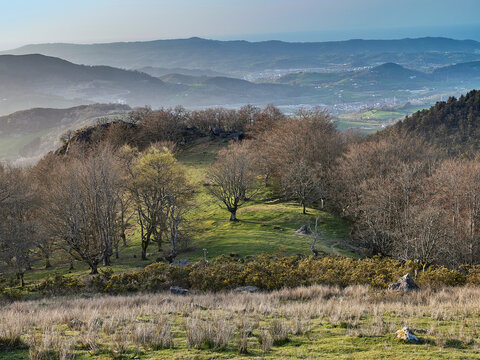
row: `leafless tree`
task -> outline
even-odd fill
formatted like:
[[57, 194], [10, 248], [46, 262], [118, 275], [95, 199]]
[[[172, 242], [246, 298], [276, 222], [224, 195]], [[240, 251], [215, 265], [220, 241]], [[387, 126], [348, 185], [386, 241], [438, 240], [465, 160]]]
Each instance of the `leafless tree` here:
[[120, 177], [119, 168], [111, 151], [106, 148], [83, 159], [70, 159], [56, 169], [56, 175], [51, 181], [47, 200], [44, 207], [45, 217], [51, 235], [57, 238], [59, 242], [65, 247], [66, 251], [90, 266], [92, 274], [96, 274], [98, 266], [103, 260], [105, 265], [110, 265], [110, 258], [113, 253], [113, 246], [117, 232], [116, 224], [119, 209], [116, 191]]
[[212, 185], [208, 189], [211, 195], [215, 197], [225, 209], [230, 212], [230, 221], [237, 221], [237, 210], [244, 204], [246, 200], [251, 198], [255, 192], [255, 177], [253, 171], [252, 161], [249, 155], [248, 150], [245, 144], [236, 143], [231, 145], [225, 150], [219, 152], [218, 161], [208, 170], [208, 178]]
[[25, 171], [15, 168], [8, 168], [0, 165], [0, 260], [10, 265], [23, 286], [25, 271], [30, 268], [32, 253], [36, 246], [35, 240], [36, 230], [36, 224], [35, 213], [37, 206], [38, 200], [32, 186], [28, 181]]

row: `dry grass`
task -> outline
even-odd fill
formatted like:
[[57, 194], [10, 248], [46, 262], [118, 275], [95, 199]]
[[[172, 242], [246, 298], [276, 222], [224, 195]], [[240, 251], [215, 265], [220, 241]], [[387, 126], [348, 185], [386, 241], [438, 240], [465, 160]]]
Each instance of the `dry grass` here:
[[47, 358], [70, 359], [79, 354], [107, 354], [111, 357], [118, 358], [125, 354], [147, 353], [151, 351], [225, 351], [234, 351], [238, 354], [252, 353], [261, 355], [287, 345], [292, 338], [314, 340], [323, 337], [325, 329], [335, 329], [340, 335], [354, 338], [391, 336], [395, 331], [405, 325], [412, 327], [431, 344], [445, 349], [460, 348], [477, 351], [480, 332], [480, 288], [448, 288], [435, 292], [427, 289], [407, 294], [373, 290], [365, 286], [354, 286], [343, 289], [325, 286], [313, 286], [308, 288], [287, 289], [268, 293], [249, 294], [227, 293], [176, 296], [168, 294], [104, 297], [90, 299], [72, 298], [47, 299], [36, 301], [16, 302], [3, 306], [0, 310], [0, 350], [28, 344], [31, 359], [43, 359]]

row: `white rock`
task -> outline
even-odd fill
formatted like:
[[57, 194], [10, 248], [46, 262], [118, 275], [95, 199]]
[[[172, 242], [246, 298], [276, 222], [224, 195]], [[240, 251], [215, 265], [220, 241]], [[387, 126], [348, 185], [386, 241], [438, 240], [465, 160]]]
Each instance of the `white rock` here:
[[396, 332], [397, 338], [397, 339], [405, 341], [412, 343], [418, 343], [419, 341], [418, 337], [417, 337], [409, 327], [404, 327]]

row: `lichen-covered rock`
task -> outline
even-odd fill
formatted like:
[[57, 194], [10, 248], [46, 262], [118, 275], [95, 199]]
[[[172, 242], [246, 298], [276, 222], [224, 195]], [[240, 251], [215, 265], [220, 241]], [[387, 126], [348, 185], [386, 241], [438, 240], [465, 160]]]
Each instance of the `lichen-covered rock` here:
[[170, 286], [170, 291], [172, 294], [179, 295], [184, 295], [188, 294], [189, 290], [187, 289], [182, 288], [177, 286], [172, 286], [171, 288]]
[[302, 225], [296, 232], [296, 234], [302, 235], [306, 235], [310, 234], [310, 231], [307, 225]]
[[388, 288], [389, 290], [402, 291], [408, 292], [413, 290], [417, 290], [419, 288], [411, 277], [408, 273], [402, 277], [396, 282], [389, 285]]
[[417, 337], [409, 327], [404, 327], [396, 332], [397, 339], [408, 342], [414, 344], [418, 343], [419, 341], [418, 337]]
[[255, 286], [241, 286], [243, 287], [238, 287], [234, 289], [234, 291], [239, 292], [245, 292], [254, 293], [259, 291], [259, 288]]

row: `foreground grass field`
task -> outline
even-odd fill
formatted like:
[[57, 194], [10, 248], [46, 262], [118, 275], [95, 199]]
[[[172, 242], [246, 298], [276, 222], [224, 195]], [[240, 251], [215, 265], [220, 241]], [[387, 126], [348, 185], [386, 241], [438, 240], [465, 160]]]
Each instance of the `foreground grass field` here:
[[[126, 297], [62, 298], [7, 304], [0, 309], [0, 348], [8, 351], [0, 351], [1, 359], [253, 359], [257, 358], [280, 359], [478, 359], [480, 355], [479, 329], [480, 321], [480, 288], [446, 288], [437, 292], [426, 289], [407, 294], [375, 290], [365, 286], [348, 287], [344, 289], [324, 285], [254, 294], [238, 293], [195, 294], [180, 297], [165, 293]], [[407, 325], [420, 337], [420, 344], [403, 343], [395, 338], [395, 331]]]

